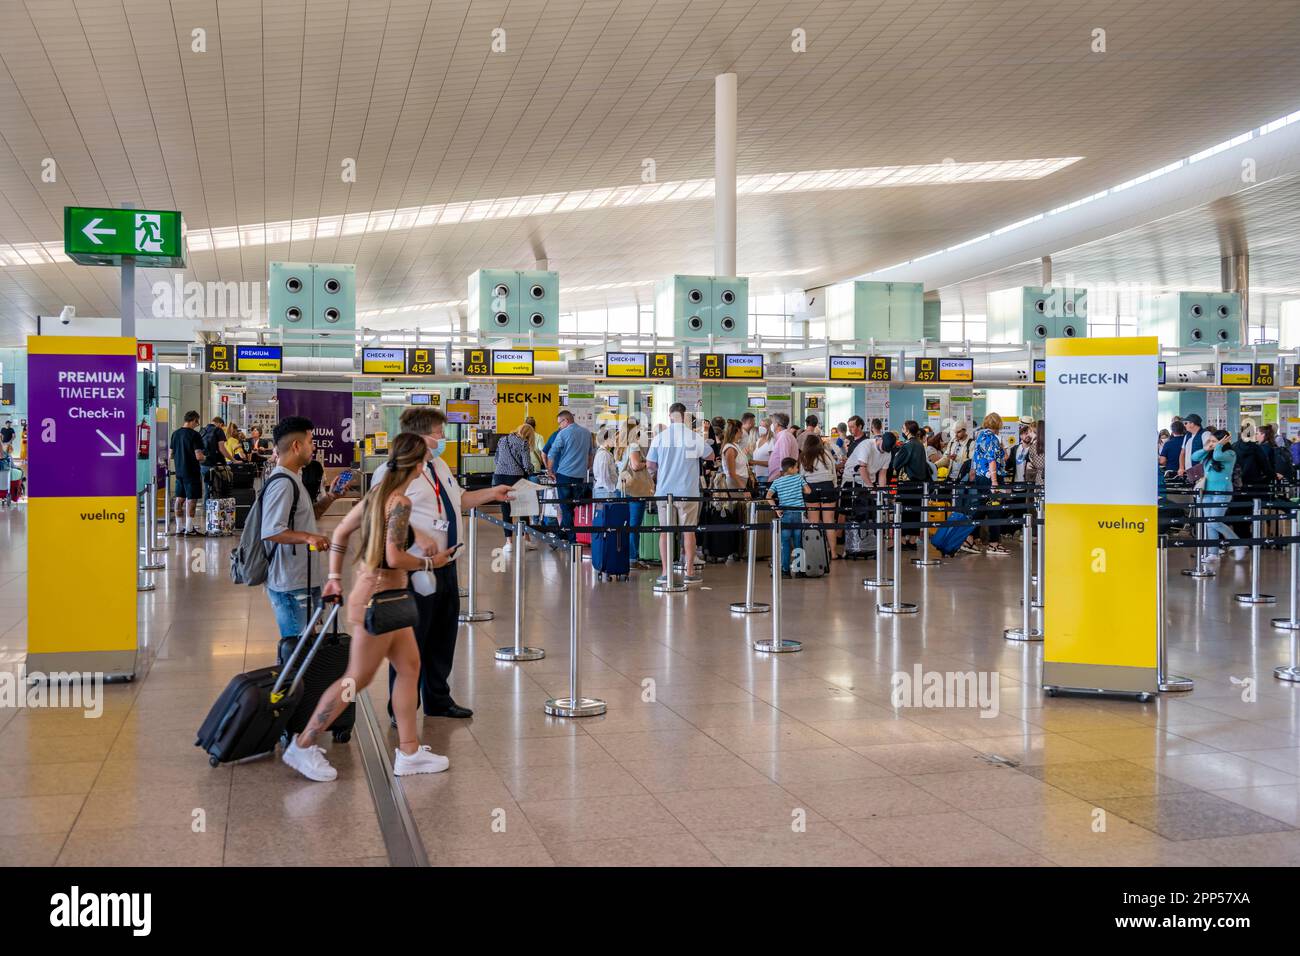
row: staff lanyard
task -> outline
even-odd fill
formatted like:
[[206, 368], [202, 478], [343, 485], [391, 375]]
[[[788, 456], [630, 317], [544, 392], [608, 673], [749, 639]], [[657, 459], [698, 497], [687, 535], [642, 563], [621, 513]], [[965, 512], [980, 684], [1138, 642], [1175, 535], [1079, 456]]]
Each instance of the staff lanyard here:
[[443, 515], [442, 492], [440, 485], [436, 476], [430, 477], [429, 470], [425, 469], [422, 475], [435, 491], [435, 497], [438, 510], [439, 518], [441, 521]]

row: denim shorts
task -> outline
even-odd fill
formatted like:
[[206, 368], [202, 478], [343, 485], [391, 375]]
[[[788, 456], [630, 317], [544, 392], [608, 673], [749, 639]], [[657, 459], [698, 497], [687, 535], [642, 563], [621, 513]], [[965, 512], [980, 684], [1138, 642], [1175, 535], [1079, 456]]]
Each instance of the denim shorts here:
[[[304, 588], [286, 592], [275, 591], [267, 587], [266, 591], [274, 613], [281, 637], [297, 637], [304, 631], [308, 620], [308, 589]], [[311, 606], [319, 606], [321, 599], [321, 589], [314, 586], [311, 590]]]

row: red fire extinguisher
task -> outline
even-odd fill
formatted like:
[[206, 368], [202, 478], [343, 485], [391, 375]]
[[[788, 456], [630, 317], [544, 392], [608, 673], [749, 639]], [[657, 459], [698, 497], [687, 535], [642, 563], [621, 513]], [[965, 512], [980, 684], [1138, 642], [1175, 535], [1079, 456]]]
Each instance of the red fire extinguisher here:
[[142, 419], [138, 431], [138, 460], [147, 460], [149, 457], [150, 441], [151, 428], [146, 419]]

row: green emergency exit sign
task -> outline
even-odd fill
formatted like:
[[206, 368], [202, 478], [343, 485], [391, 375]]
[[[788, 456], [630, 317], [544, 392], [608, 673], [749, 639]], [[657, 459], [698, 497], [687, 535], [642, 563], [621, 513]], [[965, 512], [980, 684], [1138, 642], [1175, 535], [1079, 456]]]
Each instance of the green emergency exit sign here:
[[136, 264], [142, 266], [181, 268], [185, 266], [184, 226], [180, 211], [77, 207], [65, 207], [64, 222], [64, 238], [65, 254], [78, 264], [118, 266], [124, 257], [134, 257]]

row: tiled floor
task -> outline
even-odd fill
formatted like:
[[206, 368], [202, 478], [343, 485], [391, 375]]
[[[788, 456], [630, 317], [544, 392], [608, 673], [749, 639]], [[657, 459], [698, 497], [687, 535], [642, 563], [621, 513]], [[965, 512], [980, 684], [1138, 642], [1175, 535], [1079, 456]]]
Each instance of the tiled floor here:
[[[904, 569], [904, 598], [922, 604], [909, 618], [878, 615], [860, 581], [871, 570], [864, 563], [838, 563], [829, 579], [784, 582], [783, 636], [806, 642], [802, 653], [770, 658], [752, 651], [750, 640], [770, 635], [770, 615], [734, 616], [726, 607], [743, 596], [743, 566], [709, 566], [703, 585], [684, 595], [655, 595], [646, 571], [626, 583], [596, 583], [584, 568], [582, 691], [608, 701], [607, 716], [568, 721], [544, 716], [545, 698], [568, 693], [567, 561], [545, 549], [528, 555], [527, 642], [548, 649], [543, 661], [515, 664], [494, 661], [493, 650], [512, 641], [510, 574], [490, 567], [498, 533], [484, 529], [479, 602], [498, 618], [463, 630], [453, 684], [458, 700], [476, 709], [473, 721], [426, 720], [424, 740], [453, 761], [450, 772], [401, 782], [432, 863], [452, 865], [1080, 865], [1295, 865], [1300, 856], [1300, 714], [1295, 689], [1270, 674], [1288, 653], [1289, 637], [1267, 625], [1282, 609], [1236, 606], [1230, 595], [1246, 588], [1246, 562], [1223, 561], [1218, 578], [1197, 581], [1175, 574], [1185, 558], [1172, 556], [1170, 630], [1172, 668], [1197, 680], [1194, 693], [1152, 702], [1045, 697], [1037, 688], [1041, 646], [1006, 643], [1001, 628], [1018, 623], [1019, 557], [963, 556], [934, 569]], [[232, 673], [270, 660], [275, 636], [262, 594], [229, 585], [219, 559], [229, 542], [199, 541], [209, 569], [196, 572], [173, 544], [172, 569], [141, 602], [157, 661], [144, 681], [111, 690], [104, 716], [95, 722], [58, 712], [0, 712], [0, 863], [386, 863], [383, 844], [354, 745], [330, 748], [341, 775], [334, 784], [309, 784], [274, 761], [212, 770], [191, 743], [195, 726]], [[983, 671], [999, 676], [998, 711], [891, 706], [891, 675], [919, 663], [925, 671]], [[3, 666], [17, 667], [23, 651], [22, 513], [0, 518], [0, 602], [15, 610], [0, 643]], [[1285, 557], [1266, 553], [1264, 589], [1285, 594]]]

